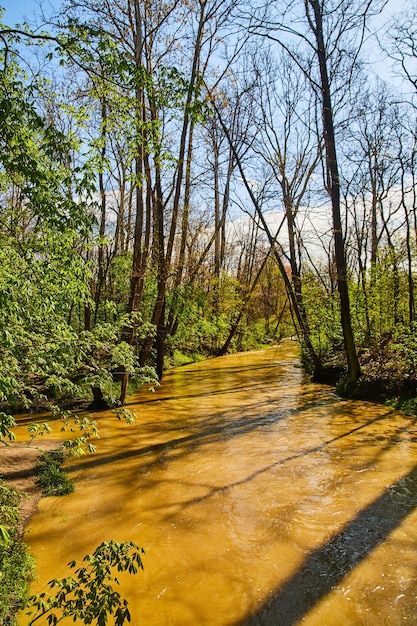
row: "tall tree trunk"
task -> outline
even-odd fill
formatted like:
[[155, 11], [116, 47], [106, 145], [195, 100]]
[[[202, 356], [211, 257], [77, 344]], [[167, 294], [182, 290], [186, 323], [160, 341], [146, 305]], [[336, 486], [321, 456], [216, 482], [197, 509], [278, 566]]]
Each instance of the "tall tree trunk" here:
[[[361, 374], [360, 364], [357, 355], [351, 320], [350, 305], [347, 278], [347, 271], [344, 242], [341, 219], [340, 186], [331, 96], [327, 65], [327, 56], [324, 41], [321, 3], [317, 0], [305, 0], [306, 13], [311, 28], [316, 38], [316, 50], [319, 66], [321, 82], [324, 136], [325, 140], [327, 173], [329, 177], [329, 192], [331, 197], [335, 255], [337, 275], [337, 283], [340, 301], [340, 311], [345, 351], [347, 359], [349, 377], [354, 382], [358, 380]], [[314, 12], [314, 22], [310, 13], [310, 7]]]
[[[181, 224], [180, 242], [177, 265], [175, 270], [174, 279], [172, 290], [178, 289], [181, 284], [183, 278], [186, 260], [186, 248], [188, 232], [189, 217], [191, 190], [191, 169], [193, 150], [194, 124], [191, 122], [188, 142], [185, 179], [184, 202]], [[176, 325], [176, 320], [179, 314], [178, 305], [173, 298], [169, 312], [165, 333], [170, 333]]]
[[[138, 309], [139, 303], [141, 296], [144, 277], [143, 275], [144, 269], [142, 244], [144, 217], [144, 196], [143, 192], [144, 178], [144, 164], [145, 138], [141, 129], [142, 123], [145, 117], [145, 97], [143, 87], [137, 83], [136, 88], [136, 110], [137, 156], [135, 160], [136, 215], [135, 217], [133, 254], [131, 278], [130, 295], [128, 307], [128, 312], [132, 312]], [[135, 0], [134, 9], [135, 25], [134, 23], [135, 51], [135, 62], [138, 69], [143, 66], [142, 57], [143, 52], [142, 21], [141, 12], [139, 4], [139, 0]], [[132, 344], [134, 332], [133, 327], [128, 327], [125, 332], [127, 342]]]
[[300, 312], [304, 320], [305, 325], [308, 329], [308, 324], [307, 317], [304, 305], [302, 289], [301, 264], [297, 258], [296, 244], [295, 215], [293, 198], [283, 189], [283, 197], [287, 224], [289, 247], [289, 258], [291, 270], [291, 277], [294, 291]]
[[[162, 186], [158, 169], [159, 155], [155, 155], [155, 162], [157, 166], [155, 175], [156, 183], [155, 197], [158, 242], [157, 246], [158, 282], [158, 292], [152, 316], [152, 322], [156, 327], [159, 361], [163, 358], [164, 346], [161, 342], [165, 341], [166, 330], [165, 321], [165, 304], [168, 276], [171, 265], [180, 211], [181, 198], [184, 186], [184, 177], [188, 173], [183, 171], [187, 166], [186, 151], [188, 146], [192, 151], [192, 135], [193, 123], [191, 110], [195, 93], [195, 89], [199, 74], [201, 49], [204, 31], [206, 0], [201, 0], [198, 30], [194, 47], [193, 61], [184, 110], [184, 114], [180, 139], [178, 159], [174, 187], [171, 221], [165, 249], [164, 225], [164, 204], [162, 198]], [[140, 356], [140, 363], [144, 364], [148, 358], [152, 343], [150, 339], [145, 343]], [[163, 369], [160, 362], [158, 367], [161, 378]], [[151, 106], [151, 110], [156, 113], [156, 109]], [[183, 198], [184, 204], [187, 202], [187, 198]], [[186, 212], [189, 207], [185, 207]]]
[[100, 164], [99, 179], [100, 201], [101, 208], [99, 232], [98, 259], [98, 271], [96, 287], [94, 297], [95, 301], [94, 322], [96, 322], [100, 303], [101, 295], [105, 279], [106, 271], [104, 260], [105, 249], [104, 238], [106, 227], [106, 212], [107, 206], [106, 193], [104, 181], [104, 170], [106, 154], [107, 132], [107, 108], [104, 96], [101, 101], [101, 137]]

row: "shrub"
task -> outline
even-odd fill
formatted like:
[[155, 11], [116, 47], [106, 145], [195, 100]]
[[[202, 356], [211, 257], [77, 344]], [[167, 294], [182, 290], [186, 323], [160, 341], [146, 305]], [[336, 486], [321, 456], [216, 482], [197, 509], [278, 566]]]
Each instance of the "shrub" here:
[[64, 454], [62, 450], [55, 450], [53, 451], [44, 453], [39, 458], [36, 465], [35, 471], [37, 475], [37, 483], [42, 489], [44, 495], [53, 496], [65, 495], [71, 493], [74, 489], [73, 483], [68, 478], [61, 468], [65, 458]]

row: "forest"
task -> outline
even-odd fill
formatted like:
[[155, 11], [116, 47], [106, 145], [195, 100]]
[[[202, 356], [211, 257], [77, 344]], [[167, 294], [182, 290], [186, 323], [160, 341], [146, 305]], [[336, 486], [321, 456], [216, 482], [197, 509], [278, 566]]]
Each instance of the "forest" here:
[[116, 3], [69, 0], [56, 15], [38, 16], [39, 24], [1, 25], [1, 173], [1, 321], [0, 398], [5, 432], [10, 411], [35, 409], [54, 399], [60, 402], [90, 395], [96, 406], [123, 404], [128, 384], [162, 380], [164, 368], [201, 358], [268, 345], [288, 335], [298, 335], [306, 369], [318, 377], [338, 380], [340, 390], [411, 396], [415, 390], [414, 364], [416, 200], [415, 6], [393, 11], [390, 2], [304, 2], [266, 3], [211, 0], [154, 3], [132, 0]]
[[160, 3], [147, 0], [64, 0], [58, 13], [38, 14], [36, 23], [0, 24], [0, 438], [11, 438], [15, 414], [84, 401], [94, 408], [123, 406], [128, 390], [141, 384], [160, 385], [166, 368], [217, 355], [266, 347], [289, 336], [298, 338], [303, 368], [317, 379], [334, 383], [341, 394], [387, 401], [414, 413], [416, 406], [416, 327], [417, 158], [416, 61], [417, 5], [413, 2], [342, 0], [168, 0]]

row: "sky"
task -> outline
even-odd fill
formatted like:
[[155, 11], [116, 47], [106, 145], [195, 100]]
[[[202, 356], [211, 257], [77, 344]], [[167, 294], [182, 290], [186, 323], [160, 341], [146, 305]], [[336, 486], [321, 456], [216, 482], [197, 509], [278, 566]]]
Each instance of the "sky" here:
[[[47, 15], [52, 15], [58, 11], [64, 0], [0, 0], [0, 7], [5, 8], [5, 14], [2, 22], [9, 26], [28, 21], [31, 26], [42, 26], [42, 22], [39, 16], [44, 12]], [[381, 77], [389, 82], [397, 83], [388, 67], [386, 60], [380, 57], [380, 51], [375, 43], [375, 48], [376, 54], [370, 53], [373, 60], [375, 72]], [[378, 19], [382, 25], [394, 13], [405, 9], [407, 5], [408, 0], [388, 0], [382, 16]]]
[[40, 12], [39, 8], [44, 9], [45, 13], [48, 13], [59, 8], [61, 4], [61, 0], [0, 0], [0, 7], [5, 8], [5, 13], [3, 17], [3, 22], [9, 26], [13, 26], [26, 20], [33, 23], [35, 12], [38, 16]]
[[[26, 17], [29, 21], [33, 21], [33, 19], [35, 12], [39, 14], [39, 7], [44, 8], [45, 12], [49, 13], [51, 9], [58, 9], [61, 4], [61, 0], [0, 0], [0, 6], [7, 10], [3, 21], [10, 26], [24, 21]], [[404, 0], [389, 0], [387, 10], [389, 12], [401, 9], [405, 4]]]

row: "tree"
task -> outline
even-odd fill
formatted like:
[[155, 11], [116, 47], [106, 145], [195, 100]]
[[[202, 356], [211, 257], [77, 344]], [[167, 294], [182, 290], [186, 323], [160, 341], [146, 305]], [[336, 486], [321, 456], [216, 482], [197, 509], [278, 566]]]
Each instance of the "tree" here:
[[[398, 133], [401, 127], [398, 106], [390, 97], [385, 86], [378, 84], [375, 90], [357, 98], [350, 117], [356, 121], [350, 124], [347, 130], [344, 181], [346, 211], [351, 220], [353, 235], [351, 246], [356, 251], [350, 265], [357, 264], [360, 283], [364, 301], [366, 325], [365, 333], [366, 343], [375, 338], [375, 330], [372, 315], [372, 295], [377, 287], [375, 280], [377, 273], [378, 255], [382, 245], [386, 244], [393, 250], [393, 238], [401, 223], [399, 219], [399, 207], [394, 195], [400, 180], [400, 149], [401, 141]], [[399, 322], [397, 309], [398, 296], [394, 297], [394, 324]]]
[[282, 248], [276, 245], [276, 239], [268, 225], [259, 199], [257, 198], [250, 180], [245, 173], [243, 161], [238, 152], [237, 148], [230, 135], [224, 121], [221, 110], [216, 101], [215, 95], [211, 95], [211, 103], [233, 152], [234, 157], [243, 182], [252, 204], [255, 209], [257, 218], [265, 233], [275, 259], [278, 265], [289, 298], [292, 305], [299, 326], [302, 339], [316, 371], [321, 370], [321, 362], [312, 344], [309, 332], [298, 305], [297, 299], [284, 263], [282, 259]]
[[[254, 67], [253, 72], [260, 76], [258, 90], [254, 98], [260, 114], [255, 122], [256, 132], [254, 148], [258, 159], [267, 165], [271, 180], [270, 185], [277, 185], [284, 209], [288, 236], [288, 259], [291, 270], [291, 278], [299, 309], [308, 328], [308, 322], [303, 301], [301, 255], [303, 246], [301, 229], [298, 224], [300, 208], [308, 199], [313, 177], [320, 162], [322, 146], [316, 126], [316, 104], [313, 92], [306, 87], [304, 77], [294, 70], [293, 65], [286, 55], [282, 52], [276, 61], [269, 52], [261, 62], [265, 69]], [[276, 192], [274, 188], [268, 191], [270, 196], [275, 196]]]
[[399, 162], [401, 187], [401, 204], [404, 214], [406, 232], [405, 239], [407, 262], [408, 306], [408, 316], [410, 327], [413, 327], [416, 318], [415, 303], [415, 290], [414, 261], [417, 239], [417, 206], [416, 183], [416, 149], [417, 137], [415, 119], [413, 115], [410, 120], [404, 121], [396, 126], [396, 133], [398, 138], [399, 148], [398, 158]]
[[417, 54], [415, 43], [417, 32], [417, 13], [415, 5], [411, 2], [407, 2], [408, 6], [393, 17], [389, 25], [387, 41], [382, 41], [384, 50], [394, 62], [394, 68], [398, 71], [400, 79], [405, 81], [412, 89], [412, 99], [413, 101], [417, 91], [417, 75], [415, 69], [415, 61]]
[[30, 82], [18, 65], [13, 45], [14, 34], [6, 36], [3, 28], [2, 70], [0, 88], [1, 155], [0, 160], [0, 231], [2, 262], [0, 274], [3, 296], [0, 306], [1, 330], [3, 335], [0, 380], [0, 403], [25, 408], [35, 402], [46, 402], [51, 395], [73, 394], [80, 393], [80, 383], [90, 384], [95, 388], [111, 383], [113, 370], [121, 365], [132, 374], [138, 371], [133, 349], [122, 341], [121, 329], [135, 321], [125, 315], [111, 325], [102, 323], [87, 331], [74, 313], [90, 305], [90, 266], [84, 259], [95, 239], [94, 164], [87, 158], [81, 165], [71, 157], [79, 148], [79, 137], [59, 129], [50, 108], [44, 116], [40, 105], [48, 101], [48, 88], [40, 79]]
[[[325, 43], [323, 22], [324, 12], [323, 7], [318, 0], [306, 0], [305, 5], [306, 15], [310, 29], [314, 35], [316, 44], [315, 53], [319, 67], [323, 117], [323, 129], [326, 158], [326, 167], [327, 183], [332, 205], [332, 211], [334, 242], [337, 277], [337, 282], [340, 300], [340, 309], [342, 329], [350, 379], [354, 382], [360, 377], [361, 372], [356, 350], [352, 326], [347, 278], [347, 268], [342, 227], [340, 193], [340, 182], [333, 113], [331, 91], [328, 69], [328, 48]], [[346, 31], [348, 27], [345, 21], [341, 22], [340, 34]], [[339, 6], [340, 15], [343, 19], [343, 12], [347, 10], [346, 6]], [[366, 12], [362, 16], [355, 16], [356, 21], [365, 18]]]
[[340, 316], [348, 367], [349, 378], [354, 382], [360, 377], [360, 368], [357, 356], [351, 318], [346, 258], [341, 206], [341, 187], [336, 136], [335, 112], [341, 104], [340, 100], [348, 91], [363, 41], [366, 23], [369, 16], [380, 10], [381, 4], [372, 0], [365, 5], [344, 1], [336, 3], [329, 2], [325, 3], [315, 0], [306, 0], [302, 2], [287, 2], [281, 12], [267, 19], [263, 16], [260, 18], [254, 14], [251, 23], [251, 31], [277, 42], [290, 56], [293, 62], [303, 73], [305, 77], [315, 89], [321, 103], [323, 135], [325, 150], [324, 182], [330, 198], [333, 227], [333, 236], [338, 289], [340, 302]]

